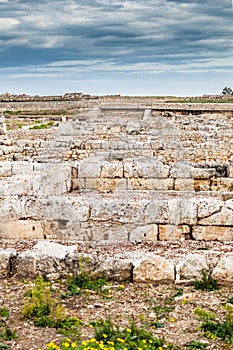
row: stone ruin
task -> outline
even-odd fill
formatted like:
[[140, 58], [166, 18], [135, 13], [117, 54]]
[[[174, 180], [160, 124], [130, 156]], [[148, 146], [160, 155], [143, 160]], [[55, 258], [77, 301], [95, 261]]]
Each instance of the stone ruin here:
[[208, 240], [233, 241], [233, 120], [231, 104], [194, 105], [174, 104], [160, 104], [148, 106], [130, 103], [125, 105], [96, 102], [92, 107], [79, 109], [75, 115], [71, 116], [57, 128], [48, 131], [35, 130], [7, 132], [0, 136], [0, 238], [19, 239], [57, 239], [79, 241], [103, 241], [107, 242]]
[[4, 115], [2, 111], [0, 118], [0, 135], [2, 135], [6, 133], [7, 131], [5, 116]]

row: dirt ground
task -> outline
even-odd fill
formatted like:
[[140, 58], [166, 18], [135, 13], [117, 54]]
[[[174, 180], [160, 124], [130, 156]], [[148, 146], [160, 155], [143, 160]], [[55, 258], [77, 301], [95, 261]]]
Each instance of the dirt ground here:
[[[194, 340], [204, 342], [208, 344], [207, 349], [233, 349], [233, 345], [228, 345], [219, 340], [210, 340], [203, 337], [197, 328], [202, 322], [194, 312], [194, 309], [199, 306], [208, 311], [215, 312], [219, 321], [224, 320], [224, 311], [223, 307], [227, 300], [233, 297], [233, 286], [222, 287], [212, 292], [207, 292], [195, 290], [193, 286], [140, 284], [136, 283], [119, 285], [118, 283], [111, 283], [101, 292], [87, 291], [80, 295], [72, 296], [62, 300], [67, 312], [67, 316], [74, 317], [78, 317], [84, 324], [79, 328], [84, 338], [91, 336], [93, 331], [89, 326], [89, 322], [110, 317], [113, 322], [126, 327], [132, 319], [139, 325], [146, 328], [158, 322], [164, 326], [161, 328], [152, 327], [151, 329], [154, 335], [159, 338], [165, 337], [166, 343], [172, 343], [177, 346], [177, 349], [185, 349], [185, 344]], [[19, 281], [12, 278], [10, 279], [0, 280], [0, 309], [6, 307], [10, 313], [9, 318], [5, 320], [7, 327], [17, 331], [18, 338], [11, 341], [2, 341], [0, 338], [0, 342], [10, 345], [12, 350], [35, 350], [39, 348], [45, 349], [45, 344], [51, 341], [57, 342], [64, 336], [52, 328], [45, 328], [35, 327], [31, 320], [22, 320], [22, 309], [25, 297], [25, 292], [31, 289], [32, 285], [32, 281]], [[57, 281], [52, 284], [54, 292], [59, 294], [67, 292], [66, 281]]]

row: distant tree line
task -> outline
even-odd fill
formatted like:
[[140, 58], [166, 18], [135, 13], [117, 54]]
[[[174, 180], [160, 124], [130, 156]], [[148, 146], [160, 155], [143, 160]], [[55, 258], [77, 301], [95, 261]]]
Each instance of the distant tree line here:
[[222, 91], [222, 95], [233, 95], [233, 91], [231, 87], [224, 87]]

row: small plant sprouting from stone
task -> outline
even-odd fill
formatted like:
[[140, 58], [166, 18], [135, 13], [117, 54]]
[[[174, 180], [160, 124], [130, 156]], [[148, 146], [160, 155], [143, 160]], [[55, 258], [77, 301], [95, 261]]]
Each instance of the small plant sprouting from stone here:
[[194, 287], [196, 290], [209, 291], [209, 292], [212, 291], [219, 289], [218, 283], [217, 282], [212, 276], [210, 272], [208, 272], [204, 269], [203, 268], [201, 272], [202, 278], [199, 280], [194, 281]]
[[64, 299], [70, 296], [79, 295], [85, 293], [85, 290], [90, 290], [95, 291], [98, 293], [102, 291], [103, 286], [107, 285], [107, 281], [103, 278], [95, 278], [95, 276], [89, 272], [87, 267], [89, 260], [88, 258], [83, 258], [81, 257], [79, 261], [79, 274], [74, 276], [68, 277], [67, 280], [67, 288], [69, 292], [67, 293], [62, 294], [62, 298]]

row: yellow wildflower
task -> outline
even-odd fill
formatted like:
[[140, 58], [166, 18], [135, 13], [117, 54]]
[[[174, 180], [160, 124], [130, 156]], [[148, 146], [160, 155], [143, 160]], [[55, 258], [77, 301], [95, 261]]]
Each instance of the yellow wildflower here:
[[121, 338], [117, 338], [117, 341], [120, 342], [124, 343], [126, 341]]

